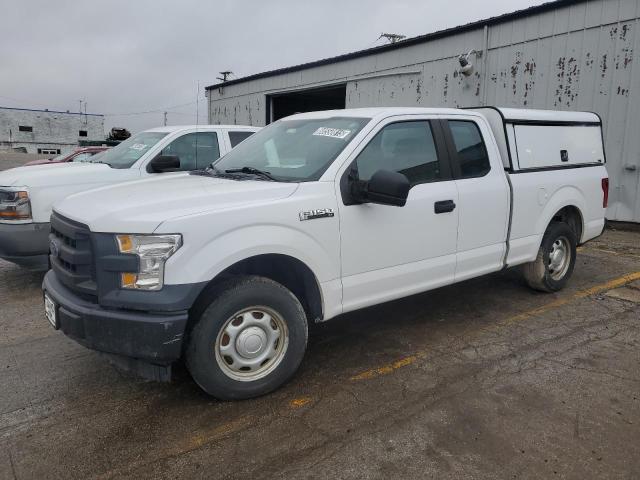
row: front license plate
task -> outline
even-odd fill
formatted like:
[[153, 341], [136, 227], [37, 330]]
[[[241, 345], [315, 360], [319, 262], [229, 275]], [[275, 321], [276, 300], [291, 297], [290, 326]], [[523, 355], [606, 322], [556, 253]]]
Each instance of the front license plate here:
[[46, 292], [44, 295], [44, 303], [45, 315], [48, 321], [50, 322], [54, 329], [58, 329], [57, 309], [55, 303]]

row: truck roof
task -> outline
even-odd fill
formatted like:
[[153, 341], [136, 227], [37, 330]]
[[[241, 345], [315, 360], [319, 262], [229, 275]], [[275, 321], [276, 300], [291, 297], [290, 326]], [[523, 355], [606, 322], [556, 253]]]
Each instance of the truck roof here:
[[592, 112], [570, 111], [549, 110], [535, 109], [528, 109], [497, 107], [484, 106], [486, 107], [479, 107], [472, 109], [480, 112], [484, 109], [488, 108], [496, 110], [500, 113], [504, 121], [511, 122], [524, 122], [531, 121], [545, 123], [552, 123], [556, 122], [567, 123], [600, 123], [600, 118], [597, 114]]
[[301, 113], [287, 118], [302, 119], [326, 118], [335, 116], [372, 118], [393, 116], [397, 115], [436, 114], [452, 115], [461, 114], [468, 114], [476, 111], [480, 113], [483, 108], [489, 108], [499, 111], [504, 120], [511, 121], [562, 122], [573, 122], [600, 123], [600, 119], [597, 114], [590, 112], [560, 111], [556, 110], [524, 109], [500, 107], [478, 107], [472, 110], [467, 109], [447, 108], [390, 107], [377, 107], [373, 108], [359, 108]]
[[350, 117], [371, 118], [392, 116], [396, 115], [427, 114], [452, 114], [461, 113], [461, 109], [443, 108], [398, 107], [370, 107], [368, 108], [357, 108], [333, 110], [328, 110], [295, 114], [286, 118], [293, 119], [317, 119], [333, 117]]
[[145, 130], [151, 132], [155, 132], [172, 133], [184, 130], [204, 130], [227, 129], [239, 130], [252, 131], [257, 131], [261, 129], [258, 127], [239, 125], [217, 125], [204, 124], [200, 125], [189, 125], [167, 126], [163, 126]]

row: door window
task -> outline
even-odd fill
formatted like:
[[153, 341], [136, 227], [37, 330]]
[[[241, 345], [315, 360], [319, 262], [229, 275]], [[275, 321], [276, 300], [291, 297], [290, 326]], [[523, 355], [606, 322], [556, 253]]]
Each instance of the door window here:
[[229, 131], [229, 137], [232, 149], [234, 147], [256, 132], [246, 131]]
[[359, 180], [368, 181], [377, 170], [390, 170], [404, 174], [412, 185], [434, 181], [442, 178], [439, 160], [433, 135], [429, 121], [410, 121], [390, 124], [383, 128], [370, 142], [357, 157], [356, 162]]
[[73, 157], [73, 162], [84, 162], [88, 160], [89, 158], [93, 156], [93, 153], [83, 152], [85, 153], [81, 153]]
[[490, 169], [490, 164], [487, 152], [482, 136], [478, 127], [475, 122], [469, 121], [455, 121], [449, 120], [448, 124], [457, 154], [457, 158], [460, 170], [459, 177], [464, 178], [480, 177], [488, 173]]
[[162, 150], [161, 155], [168, 155], [177, 156], [180, 160], [180, 170], [185, 171], [204, 169], [220, 157], [217, 136], [216, 132], [198, 132], [183, 135], [172, 142]]

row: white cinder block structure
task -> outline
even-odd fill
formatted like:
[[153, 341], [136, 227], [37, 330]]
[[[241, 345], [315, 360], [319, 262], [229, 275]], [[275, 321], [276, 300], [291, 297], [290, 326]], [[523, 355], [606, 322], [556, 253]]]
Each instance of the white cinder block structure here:
[[90, 114], [0, 107], [0, 149], [26, 148], [27, 153], [56, 154], [67, 152], [76, 146], [80, 140], [104, 141], [104, 115]]
[[[379, 47], [318, 61], [258, 74], [207, 87], [209, 122], [215, 124], [235, 123], [261, 126], [291, 113], [322, 109], [379, 106], [440, 106], [467, 107], [487, 105], [596, 112], [603, 120], [610, 185], [609, 219], [640, 222], [640, 56], [640, 0], [562, 0], [505, 15]], [[469, 75], [462, 74], [459, 56], [473, 50], [468, 59], [472, 67]]]

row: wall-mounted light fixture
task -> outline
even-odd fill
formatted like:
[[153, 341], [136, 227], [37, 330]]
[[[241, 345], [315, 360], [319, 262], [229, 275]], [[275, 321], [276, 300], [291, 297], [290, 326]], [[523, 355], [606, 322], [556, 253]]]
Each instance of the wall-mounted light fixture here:
[[478, 58], [482, 57], [482, 51], [478, 51], [472, 48], [468, 53], [460, 55], [458, 59], [460, 66], [459, 73], [467, 77], [473, 74], [474, 70], [474, 65], [470, 62], [469, 58], [473, 53]]

